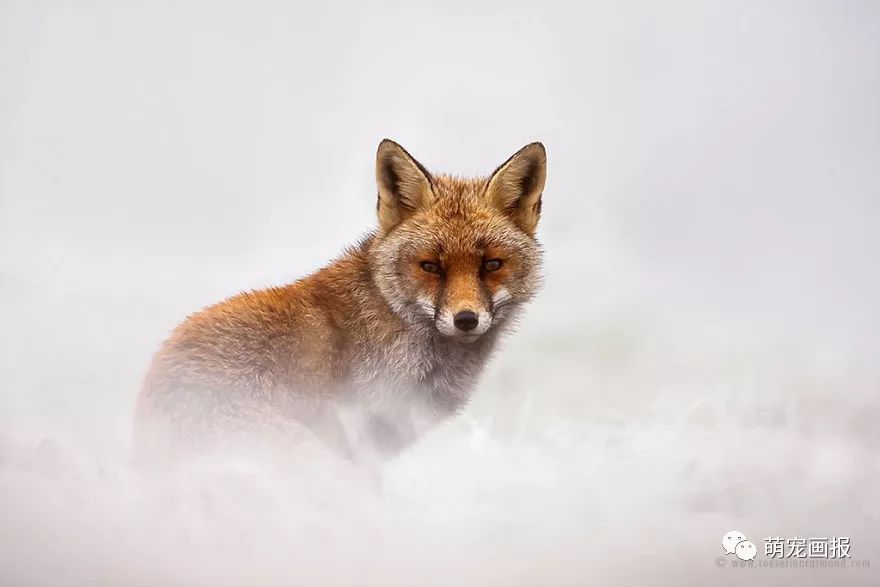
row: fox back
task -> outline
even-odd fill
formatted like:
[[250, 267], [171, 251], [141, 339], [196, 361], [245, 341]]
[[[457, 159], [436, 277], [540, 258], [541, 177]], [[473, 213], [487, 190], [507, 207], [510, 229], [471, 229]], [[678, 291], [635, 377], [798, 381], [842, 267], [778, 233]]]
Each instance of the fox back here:
[[540, 277], [541, 250], [535, 238], [546, 174], [546, 154], [540, 142], [527, 145], [485, 178], [466, 179], [430, 173], [399, 145], [387, 139], [379, 145], [376, 164], [378, 229], [320, 271], [287, 286], [240, 294], [193, 315], [179, 325], [154, 358], [137, 402], [134, 437], [139, 457], [151, 461], [224, 447], [236, 442], [299, 442], [305, 432], [338, 453], [357, 461], [372, 456], [389, 457], [406, 448], [433, 425], [459, 411], [467, 403], [500, 335], [514, 322], [518, 309], [535, 295]]

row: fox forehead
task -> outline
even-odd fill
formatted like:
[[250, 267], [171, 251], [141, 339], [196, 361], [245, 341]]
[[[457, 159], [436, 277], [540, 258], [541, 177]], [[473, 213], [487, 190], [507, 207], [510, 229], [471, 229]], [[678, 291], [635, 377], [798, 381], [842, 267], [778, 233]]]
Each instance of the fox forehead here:
[[511, 253], [522, 253], [528, 250], [531, 240], [519, 231], [504, 217], [491, 211], [463, 216], [445, 214], [439, 203], [436, 210], [428, 209], [416, 215], [407, 221], [400, 232], [400, 242], [402, 249], [415, 254], [431, 254], [442, 258], [478, 256], [501, 250]]
[[487, 180], [483, 178], [465, 178], [444, 175], [432, 178], [432, 190], [434, 194], [432, 203], [424, 208], [425, 219], [429, 220], [447, 222], [462, 221], [470, 223], [479, 222], [489, 222], [503, 217], [500, 211], [489, 203], [486, 196], [486, 186]]
[[513, 251], [520, 251], [532, 240], [514, 225], [506, 214], [486, 200], [486, 178], [464, 178], [446, 175], [432, 177], [434, 199], [432, 203], [414, 214], [402, 224], [400, 232], [406, 235], [410, 249], [415, 249], [443, 256], [448, 255], [464, 256], [478, 253], [495, 248], [502, 248]]

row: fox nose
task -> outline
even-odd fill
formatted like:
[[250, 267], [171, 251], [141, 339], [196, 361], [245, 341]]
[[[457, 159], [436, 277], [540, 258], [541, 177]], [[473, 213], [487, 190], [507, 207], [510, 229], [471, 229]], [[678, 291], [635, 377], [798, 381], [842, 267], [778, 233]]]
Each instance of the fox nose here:
[[466, 310], [467, 311], [462, 311], [455, 314], [453, 320], [455, 327], [463, 331], [470, 331], [477, 327], [479, 319], [476, 313]]

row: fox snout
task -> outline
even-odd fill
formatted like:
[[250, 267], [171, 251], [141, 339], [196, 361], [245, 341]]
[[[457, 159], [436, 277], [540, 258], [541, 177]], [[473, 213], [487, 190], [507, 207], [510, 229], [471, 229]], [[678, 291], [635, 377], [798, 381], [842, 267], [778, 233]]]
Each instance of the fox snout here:
[[436, 313], [435, 322], [437, 329], [441, 334], [467, 342], [473, 341], [492, 327], [494, 319], [492, 312], [487, 309], [481, 309], [475, 304], [466, 304], [462, 306], [445, 309], [441, 309]]
[[434, 325], [439, 333], [445, 336], [467, 342], [473, 341], [492, 327], [494, 322], [494, 315], [490, 308], [481, 308], [479, 303], [469, 302], [453, 304], [447, 306], [441, 305], [437, 306], [422, 296], [418, 304], [424, 316], [432, 320]]
[[[420, 295], [417, 304], [422, 320], [428, 319], [441, 335], [464, 342], [471, 342], [492, 328], [497, 322], [493, 306], [494, 298], [484, 302], [480, 300], [460, 301], [441, 300], [436, 305], [428, 296]], [[506, 296], [506, 290], [502, 290], [499, 295]]]

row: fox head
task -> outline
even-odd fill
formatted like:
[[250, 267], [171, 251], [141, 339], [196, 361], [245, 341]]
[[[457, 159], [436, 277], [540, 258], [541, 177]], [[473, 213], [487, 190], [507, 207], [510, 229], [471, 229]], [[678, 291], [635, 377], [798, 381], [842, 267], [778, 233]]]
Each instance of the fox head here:
[[379, 144], [376, 166], [379, 229], [374, 241], [375, 280], [382, 294], [396, 313], [410, 324], [432, 326], [442, 335], [461, 342], [473, 342], [482, 335], [504, 323], [518, 306], [532, 298], [538, 287], [541, 253], [535, 234], [541, 211], [541, 199], [546, 177], [546, 154], [542, 143], [532, 143], [522, 148], [496, 169], [489, 177], [468, 179], [430, 173], [397, 143], [386, 139]]

